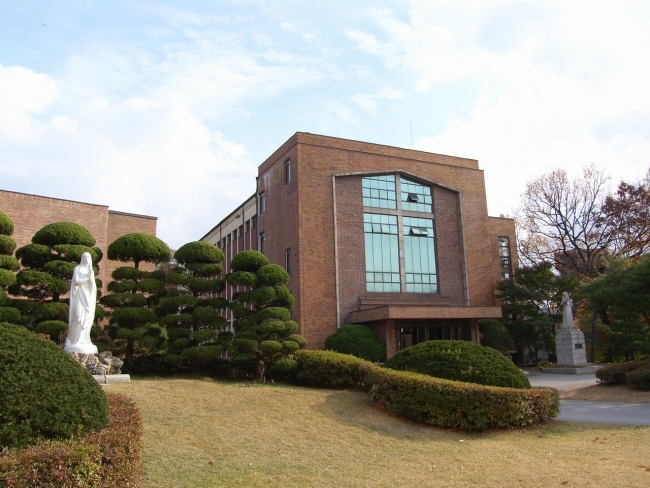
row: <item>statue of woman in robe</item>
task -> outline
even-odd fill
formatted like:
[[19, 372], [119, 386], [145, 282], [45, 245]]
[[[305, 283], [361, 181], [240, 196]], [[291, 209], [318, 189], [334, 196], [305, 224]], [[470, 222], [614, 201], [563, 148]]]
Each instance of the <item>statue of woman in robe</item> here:
[[565, 291], [561, 302], [563, 318], [562, 325], [562, 329], [572, 329], [574, 326], [572, 310], [572, 306], [573, 304], [569, 293]]
[[90, 337], [90, 331], [94, 321], [97, 291], [91, 256], [88, 252], [83, 252], [80, 263], [74, 269], [70, 289], [69, 318], [68, 332], [64, 350], [68, 352], [73, 352], [85, 354], [95, 354], [99, 351], [96, 346], [92, 344]]

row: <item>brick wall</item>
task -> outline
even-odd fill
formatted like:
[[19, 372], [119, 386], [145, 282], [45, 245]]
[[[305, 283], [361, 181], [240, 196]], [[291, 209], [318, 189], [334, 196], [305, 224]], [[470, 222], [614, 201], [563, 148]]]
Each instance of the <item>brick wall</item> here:
[[[19, 247], [29, 244], [34, 234], [46, 225], [60, 221], [70, 221], [84, 226], [96, 238], [96, 246], [100, 248], [104, 254], [103, 260], [99, 263], [100, 271], [97, 277], [103, 282], [105, 292], [105, 286], [110, 279], [110, 273], [120, 264], [107, 260], [106, 253], [108, 245], [119, 236], [132, 232], [140, 232], [155, 235], [157, 218], [112, 211], [106, 206], [40, 196], [15, 192], [0, 190], [0, 209], [10, 217], [14, 223], [15, 229], [13, 237]], [[153, 265], [148, 267], [142, 269], [153, 269]]]
[[[260, 166], [258, 195], [264, 192], [265, 198], [265, 212], [258, 215], [258, 233], [265, 232], [265, 248], [264, 252], [271, 262], [285, 267], [285, 250], [290, 247], [292, 251], [292, 273], [287, 286], [296, 299], [295, 307], [292, 312], [292, 317], [300, 326], [299, 332], [307, 337], [311, 332], [305, 329], [300, 291], [299, 287], [303, 282], [303, 276], [305, 272], [299, 243], [303, 236], [303, 216], [298, 195], [306, 190], [301, 185], [302, 178], [298, 152], [299, 148], [295, 146], [283, 154], [276, 151], [276, 158], [272, 164], [268, 165], [264, 172]], [[291, 180], [289, 184], [285, 185], [285, 164], [286, 160], [291, 160]], [[304, 198], [311, 198], [306, 193]]]
[[[106, 232], [108, 217], [108, 206], [90, 204], [73, 201], [0, 190], [0, 209], [11, 218], [14, 223], [15, 230], [12, 236], [16, 242], [18, 248], [31, 243], [31, 239], [38, 230], [51, 223], [62, 221], [74, 222], [87, 228], [96, 240], [96, 244], [105, 254], [107, 245]], [[98, 277], [104, 283], [107, 275], [105, 270], [108, 259], [104, 258], [99, 264], [100, 270]]]

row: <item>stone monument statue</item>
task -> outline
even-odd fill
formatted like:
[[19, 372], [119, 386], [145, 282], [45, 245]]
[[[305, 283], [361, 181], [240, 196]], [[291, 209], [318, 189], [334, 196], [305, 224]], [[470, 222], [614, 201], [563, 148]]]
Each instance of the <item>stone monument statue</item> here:
[[557, 358], [557, 365], [566, 366], [583, 366], [587, 365], [586, 352], [584, 333], [574, 326], [572, 308], [573, 304], [569, 293], [565, 291], [560, 304], [563, 316], [562, 327], [555, 337]]
[[572, 309], [573, 303], [569, 293], [565, 291], [562, 296], [563, 296], [561, 303], [563, 318], [562, 325], [562, 329], [571, 329], [574, 327]]
[[97, 291], [91, 256], [88, 252], [83, 252], [80, 263], [74, 269], [70, 289], [69, 320], [68, 332], [64, 351], [85, 354], [98, 354], [98, 348], [92, 344], [90, 337], [90, 331], [94, 320], [96, 303]]

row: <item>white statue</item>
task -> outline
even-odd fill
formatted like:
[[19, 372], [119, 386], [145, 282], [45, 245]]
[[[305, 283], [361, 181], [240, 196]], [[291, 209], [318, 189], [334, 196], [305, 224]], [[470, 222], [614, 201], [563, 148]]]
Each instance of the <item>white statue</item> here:
[[561, 302], [563, 318], [562, 325], [562, 329], [572, 329], [574, 326], [572, 310], [572, 306], [573, 304], [569, 293], [565, 291]]
[[68, 332], [64, 350], [68, 352], [73, 352], [85, 354], [95, 354], [99, 351], [96, 346], [92, 344], [90, 337], [90, 331], [94, 320], [96, 303], [97, 291], [91, 256], [88, 252], [83, 252], [79, 265], [74, 268], [70, 289], [69, 320]]

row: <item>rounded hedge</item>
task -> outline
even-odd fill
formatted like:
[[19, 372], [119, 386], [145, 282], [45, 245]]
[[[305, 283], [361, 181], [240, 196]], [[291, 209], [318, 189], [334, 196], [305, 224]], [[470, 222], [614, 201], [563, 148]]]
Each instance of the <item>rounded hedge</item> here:
[[14, 239], [9, 236], [0, 234], [0, 255], [12, 255], [16, 247], [16, 243]]
[[265, 255], [258, 251], [249, 250], [247, 251], [243, 251], [237, 254], [231, 261], [231, 268], [234, 272], [239, 271], [244, 271], [255, 272], [260, 268], [269, 264], [270, 264], [268, 259]]
[[17, 259], [12, 256], [8, 255], [0, 255], [0, 268], [12, 271], [17, 271], [20, 269], [20, 265]]
[[86, 228], [78, 224], [71, 222], [55, 222], [44, 227], [35, 233], [32, 239], [32, 243], [44, 245], [51, 248], [59, 244], [68, 244], [81, 245], [91, 247], [95, 246], [96, 240]]
[[216, 245], [203, 241], [195, 241], [184, 244], [175, 251], [174, 258], [179, 263], [185, 265], [189, 264], [202, 263], [206, 264], [211, 263], [221, 263], [225, 258], [224, 253]]
[[12, 221], [4, 212], [0, 211], [0, 234], [9, 236], [13, 234], [14, 230], [14, 225]]
[[87, 370], [83, 368], [55, 344], [36, 335], [21, 326], [4, 323], [0, 323], [0, 415], [0, 447], [21, 447], [35, 443], [40, 438], [59, 439], [102, 429], [108, 425], [108, 405], [103, 391]]
[[484, 385], [517, 388], [530, 388], [529, 380], [520, 369], [507, 358], [496, 350], [467, 341], [436, 340], [420, 343], [402, 350], [385, 362], [385, 366], [392, 369], [415, 372], [439, 378]]
[[5, 269], [0, 268], [0, 287], [6, 288], [15, 284], [17, 280], [15, 275], [11, 272]]
[[269, 265], [262, 266], [256, 273], [260, 284], [263, 284], [272, 286], [286, 284], [289, 280], [289, 276], [287, 272], [280, 266], [276, 264], [267, 264]]
[[132, 233], [121, 236], [108, 246], [107, 255], [110, 260], [114, 260], [126, 262], [133, 261], [137, 265], [142, 261], [146, 262], [157, 263], [169, 261], [171, 254], [170, 250], [166, 244], [158, 238], [152, 235], [140, 233]]
[[386, 353], [385, 343], [375, 335], [371, 328], [362, 325], [350, 324], [339, 328], [336, 333], [326, 338], [325, 345], [326, 349], [345, 354], [350, 354], [363, 359], [373, 362], [379, 361], [385, 357]]

